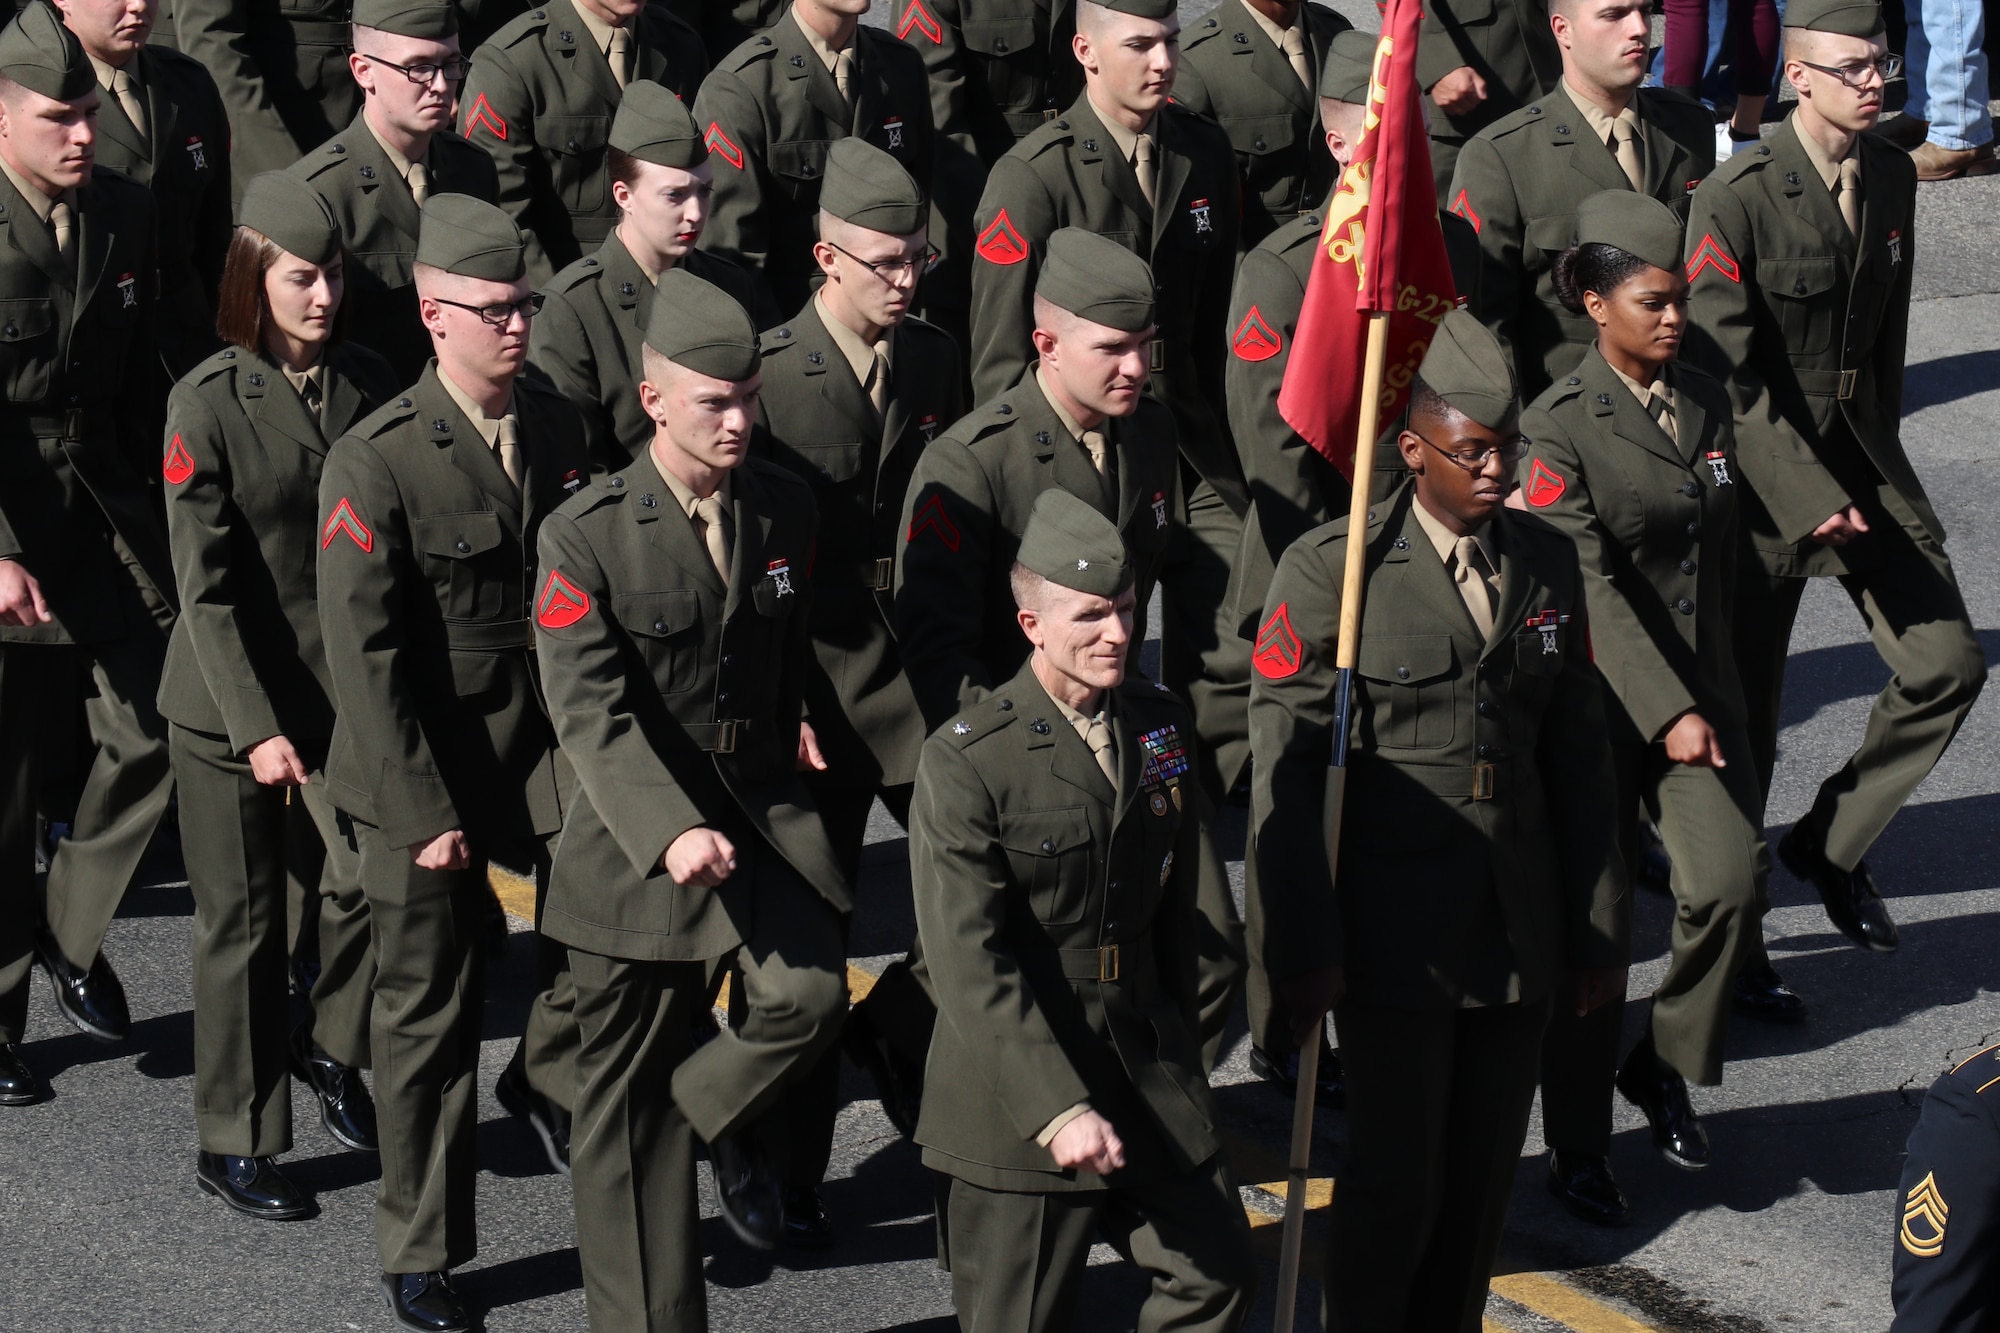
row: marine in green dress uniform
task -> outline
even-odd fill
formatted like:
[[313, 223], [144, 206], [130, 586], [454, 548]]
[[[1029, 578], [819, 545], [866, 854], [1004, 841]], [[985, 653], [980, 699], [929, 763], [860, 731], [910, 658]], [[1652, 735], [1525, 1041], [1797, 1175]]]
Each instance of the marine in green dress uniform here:
[[1137, 572], [1111, 519], [1067, 490], [1042, 491], [1009, 566], [1018, 625], [1033, 650], [1019, 670], [930, 736], [919, 763], [910, 840], [918, 926], [940, 1006], [918, 1136], [926, 1164], [943, 1176], [938, 1220], [940, 1263], [950, 1271], [959, 1326], [971, 1333], [1068, 1329], [1092, 1244], [1101, 1237], [1153, 1278], [1138, 1327], [1225, 1331], [1242, 1326], [1257, 1279], [1244, 1213], [1222, 1155], [1197, 1032], [1197, 807], [1190, 712], [1128, 665], [1135, 633]]
[[602, 246], [557, 273], [547, 288], [548, 301], [531, 330], [531, 364], [583, 413], [593, 469], [606, 473], [622, 469], [646, 450], [656, 432], [639, 403], [640, 347], [658, 275], [680, 267], [729, 293], [763, 329], [776, 324], [780, 316], [759, 277], [731, 261], [695, 248], [710, 216], [713, 166], [710, 155], [684, 103], [663, 85], [641, 80], [628, 86], [612, 123], [605, 161], [621, 220]]
[[553, 274], [600, 245], [620, 219], [605, 158], [611, 124], [626, 87], [639, 79], [660, 84], [685, 101], [691, 101], [709, 68], [710, 56], [696, 32], [664, 5], [648, 0], [553, 0], [507, 23], [482, 46], [460, 97], [461, 133], [492, 156], [498, 169], [501, 203], [528, 235], [530, 280], [545, 288]]
[[176, 45], [211, 73], [223, 99], [231, 131], [229, 153], [234, 196], [239, 198], [248, 181], [263, 171], [284, 169], [351, 120], [360, 104], [360, 93], [349, 74], [350, 0], [168, 0]]
[[1836, 577], [1857, 609], [1892, 677], [1872, 706], [1861, 747], [1820, 786], [1810, 812], [1779, 842], [1778, 855], [1794, 873], [1815, 885], [1834, 924], [1855, 943], [1881, 952], [1896, 948], [1897, 932], [1864, 856], [1948, 746], [1984, 684], [1986, 668], [1945, 546], [1945, 531], [1900, 441], [1900, 418], [1914, 247], [1915, 171], [1908, 156], [1869, 134], [1882, 110], [1883, 25], [1878, 6], [1865, 0], [1806, 0], [1786, 9], [1786, 72], [1800, 94], [1799, 107], [1765, 144], [1737, 156], [1696, 196], [1687, 232], [1687, 272], [1693, 285], [1690, 354], [1724, 381], [1732, 394], [1745, 487], [1745, 524], [1755, 560], [1742, 576], [1735, 641], [1755, 765], [1767, 795], [1775, 760], [1785, 659], [1807, 578]]
[[1330, 44], [1338, 34], [1353, 30], [1349, 21], [1328, 6], [1301, 0], [1227, 0], [1195, 24], [1185, 42], [1173, 89], [1175, 102], [1218, 121], [1231, 139], [1245, 186], [1238, 246], [1247, 251], [1280, 226], [1319, 207], [1339, 174], [1320, 123], [1319, 88]]
[[1639, 86], [1647, 71], [1649, 6], [1642, 0], [1592, 8], [1577, 0], [1556, 0], [1550, 22], [1561, 49], [1562, 79], [1534, 104], [1502, 118], [1465, 143], [1443, 206], [1467, 220], [1477, 231], [1484, 262], [1474, 311], [1511, 351], [1524, 398], [1532, 398], [1571, 369], [1595, 339], [1595, 325], [1561, 306], [1553, 288], [1553, 259], [1573, 242], [1576, 205], [1605, 189], [1633, 189], [1670, 204], [1685, 217], [1686, 199], [1714, 166], [1714, 124], [1706, 108], [1677, 92]]
[[[384, 1297], [401, 1323], [436, 1333], [465, 1326], [465, 1312], [446, 1272], [475, 1256], [476, 1090], [483, 984], [482, 928], [488, 859], [505, 854], [519, 867], [547, 861], [544, 845], [559, 829], [570, 780], [541, 699], [529, 620], [538, 585], [533, 542], [543, 518], [586, 482], [588, 467], [578, 416], [555, 392], [521, 375], [533, 306], [521, 232], [499, 208], [463, 195], [441, 194], [426, 203], [415, 262], [423, 313], [438, 355], [420, 379], [333, 443], [320, 482], [318, 594], [337, 717], [325, 777], [341, 821], [328, 859], [352, 858], [367, 898], [378, 956], [371, 1038], [382, 1169], [375, 1213]], [[538, 995], [524, 1040], [536, 1093], [555, 1098], [569, 1069], [559, 1032], [569, 1019], [559, 990]]]
[[[25, 1024], [31, 965], [39, 953], [66, 1019], [101, 1041], [121, 1041], [130, 1028], [124, 993], [99, 946], [173, 792], [165, 724], [154, 704], [176, 592], [154, 484], [137, 464], [158, 418], [141, 393], [154, 351], [150, 324], [156, 262], [154, 207], [149, 191], [109, 168], [90, 166], [99, 94], [86, 54], [50, 8], [31, 4], [0, 32], [0, 295], [7, 302], [0, 329], [0, 713], [0, 977], [0, 1101], [34, 1101], [38, 1085], [12, 1052]], [[98, 754], [84, 785], [71, 833], [55, 853], [43, 896], [35, 874], [37, 800], [44, 774], [67, 761], [39, 734], [45, 714], [69, 715], [82, 707]], [[96, 688], [80, 705], [77, 681], [87, 671]]]
[[[765, 1122], [836, 1041], [847, 1000], [840, 919], [852, 894], [798, 771], [818, 751], [800, 710], [812, 662], [809, 579], [818, 521], [809, 490], [785, 469], [748, 457], [760, 370], [751, 318], [718, 288], [678, 269], [661, 275], [648, 325], [640, 392], [659, 434], [628, 468], [595, 482], [544, 524], [536, 630], [552, 712], [580, 783], [552, 874], [546, 929], [568, 946], [582, 1040], [572, 1162], [578, 1241], [593, 1329], [694, 1331], [707, 1329], [692, 1138], [707, 1143], [725, 1219], [747, 1244], [769, 1249], [783, 1229]], [[712, 968], [734, 967], [742, 1018], [690, 1054], [691, 1020], [710, 1004]]]
[[[335, 720], [315, 585], [318, 485], [330, 440], [393, 395], [397, 384], [379, 356], [334, 338], [344, 287], [339, 225], [311, 186], [285, 173], [266, 173], [247, 188], [221, 291], [228, 345], [186, 375], [169, 399], [165, 461], [168, 529], [184, 613], [173, 629], [159, 694], [179, 791], [181, 844], [194, 899], [195, 1109], [201, 1139], [196, 1171], [201, 1186], [249, 1216], [278, 1219], [308, 1215], [310, 1204], [272, 1160], [292, 1147], [290, 1063], [313, 1087], [326, 1127], [345, 1147], [375, 1150], [374, 1105], [357, 1071], [369, 1063], [368, 1020], [374, 964], [361, 885], [322, 875], [323, 841], [338, 835], [322, 771]], [[308, 1024], [288, 1034], [287, 872], [324, 897], [317, 919], [319, 969]]]
[[[1628, 876], [1638, 867], [1637, 820], [1656, 823], [1673, 864], [1671, 888], [1676, 902], [1669, 967], [1654, 993], [1645, 1032], [1617, 1075], [1617, 1086], [1649, 1116], [1656, 1146], [1673, 1165], [1697, 1170], [1710, 1162], [1707, 1135], [1690, 1102], [1686, 1085], [1720, 1083], [1733, 981], [1759, 935], [1770, 858], [1762, 834], [1762, 794], [1751, 758], [1731, 640], [1738, 574], [1740, 484], [1728, 396], [1706, 372], [1676, 360], [1687, 322], [1680, 222], [1665, 205], [1630, 191], [1604, 191], [1578, 209], [1577, 245], [1556, 260], [1558, 293], [1601, 328], [1595, 348], [1524, 413], [1521, 430], [1533, 442], [1518, 469], [1524, 501], [1575, 541], [1593, 626], [1592, 657], [1604, 683], [1617, 797], [1615, 823]], [[1582, 1018], [1563, 1012], [1552, 1020], [1542, 1060], [1544, 1137], [1551, 1146], [1550, 1188], [1573, 1212], [1600, 1225], [1624, 1222], [1626, 1207], [1606, 1164], [1623, 1005], [1616, 1000]]]
[[923, 63], [914, 50], [879, 29], [859, 26], [870, 0], [796, 0], [768, 29], [720, 58], [694, 103], [694, 119], [703, 129], [716, 171], [714, 212], [700, 245], [761, 273], [783, 311], [802, 306], [819, 271], [813, 258], [814, 224], [829, 145], [843, 137], [859, 137], [893, 155], [926, 191], [933, 181], [934, 141]]
[[1531, 1105], [1542, 1032], [1553, 1006], [1589, 1009], [1623, 993], [1630, 936], [1625, 878], [1612, 844], [1615, 799], [1584, 584], [1571, 541], [1543, 520], [1502, 506], [1520, 443], [1512, 366], [1492, 334], [1462, 310], [1445, 316], [1415, 384], [1408, 426], [1398, 442], [1413, 481], [1371, 512], [1337, 881], [1328, 870], [1322, 809], [1336, 698], [1335, 656], [1349, 521], [1341, 518], [1305, 534], [1280, 560], [1259, 640], [1251, 712], [1255, 759], [1251, 815], [1264, 929], [1254, 941], [1291, 1014], [1295, 1046], [1312, 1036], [1331, 1007], [1348, 1085], [1349, 1165], [1335, 1193], [1325, 1275], [1329, 1328], [1414, 1333], [1478, 1329]]
[[1424, 6], [1415, 76], [1425, 93], [1434, 181], [1443, 204], [1459, 153], [1469, 139], [1498, 120], [1520, 110], [1552, 88], [1561, 76], [1561, 55], [1550, 24], [1550, 0], [1435, 0]]
[[412, 270], [423, 204], [434, 194], [457, 193], [497, 203], [498, 181], [491, 157], [450, 131], [456, 90], [466, 75], [454, 5], [442, 0], [359, 0], [354, 11], [353, 78], [363, 94], [362, 108], [351, 124], [290, 167], [327, 198], [340, 224], [347, 261], [347, 318], [368, 344], [387, 359], [400, 384], [414, 383], [431, 356], [430, 339], [420, 315]]

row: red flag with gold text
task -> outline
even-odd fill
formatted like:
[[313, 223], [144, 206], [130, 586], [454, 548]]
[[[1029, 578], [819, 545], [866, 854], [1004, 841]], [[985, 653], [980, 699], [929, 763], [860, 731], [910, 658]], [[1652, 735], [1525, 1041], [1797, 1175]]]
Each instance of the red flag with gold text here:
[[1420, 0], [1388, 0], [1371, 83], [1368, 112], [1359, 149], [1327, 204], [1320, 245], [1309, 276], [1291, 356], [1279, 394], [1278, 407], [1287, 424], [1351, 480], [1361, 409], [1368, 315], [1377, 311], [1390, 315], [1378, 421], [1386, 424], [1401, 410], [1438, 323], [1457, 301], [1440, 225], [1423, 111], [1414, 67], [1422, 13]]

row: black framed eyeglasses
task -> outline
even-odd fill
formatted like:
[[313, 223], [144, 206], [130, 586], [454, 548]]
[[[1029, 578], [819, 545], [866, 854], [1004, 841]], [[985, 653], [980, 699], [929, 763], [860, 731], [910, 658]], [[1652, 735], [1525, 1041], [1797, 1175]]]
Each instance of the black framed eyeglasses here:
[[1435, 451], [1443, 455], [1468, 472], [1477, 474], [1482, 471], [1497, 453], [1504, 468], [1512, 469], [1526, 453], [1529, 442], [1525, 437], [1517, 436], [1498, 446], [1489, 445], [1475, 450], [1456, 451], [1444, 449], [1413, 429], [1409, 431]]
[[931, 272], [942, 255], [934, 245], [927, 244], [920, 255], [902, 259], [883, 261], [869, 261], [854, 254], [835, 243], [828, 241], [828, 245], [836, 251], [862, 265], [879, 277], [889, 280], [906, 273], [913, 273], [919, 276]]
[[521, 301], [513, 303], [499, 303], [481, 306], [433, 297], [437, 304], [451, 306], [476, 313], [487, 325], [503, 328], [509, 323], [512, 316], [518, 314], [525, 320], [532, 320], [543, 308], [546, 298], [542, 292], [533, 292]]
[[366, 60], [401, 73], [412, 83], [419, 86], [429, 86], [441, 73], [447, 83], [463, 83], [473, 63], [468, 59], [461, 58], [442, 64], [428, 62], [405, 66], [391, 62], [379, 57], [361, 53]]
[[1862, 61], [1836, 66], [1828, 66], [1802, 60], [1798, 62], [1811, 69], [1833, 76], [1849, 89], [1859, 91], [1865, 89], [1870, 74], [1878, 74], [1885, 83], [1901, 74], [1904, 62], [1902, 57], [1893, 53], [1887, 53], [1872, 61]]

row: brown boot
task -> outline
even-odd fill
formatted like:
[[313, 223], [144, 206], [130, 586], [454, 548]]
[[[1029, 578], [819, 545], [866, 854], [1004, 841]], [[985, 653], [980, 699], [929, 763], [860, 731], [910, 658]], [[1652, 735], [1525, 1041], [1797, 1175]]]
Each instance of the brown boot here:
[[1929, 131], [1929, 121], [1906, 114], [1901, 114], [1879, 123], [1875, 131], [1877, 136], [1906, 151], [1913, 151], [1925, 141]]
[[1995, 173], [1997, 166], [1993, 144], [1989, 143], [1973, 149], [1954, 150], [1926, 141], [1911, 153], [1920, 181], [1935, 181]]

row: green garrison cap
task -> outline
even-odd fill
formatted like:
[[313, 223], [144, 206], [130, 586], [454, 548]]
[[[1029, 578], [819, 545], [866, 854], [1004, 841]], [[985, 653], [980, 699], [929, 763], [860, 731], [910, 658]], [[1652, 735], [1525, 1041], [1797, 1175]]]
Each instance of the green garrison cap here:
[[1364, 106], [1369, 101], [1369, 91], [1378, 43], [1375, 36], [1350, 28], [1335, 35], [1325, 57], [1318, 86], [1318, 95], [1323, 98]]
[[856, 136], [836, 140], [828, 151], [818, 206], [833, 216], [860, 227], [893, 236], [908, 236], [928, 226], [928, 206], [922, 190], [894, 156]]
[[677, 267], [660, 275], [644, 336], [645, 344], [664, 357], [701, 374], [726, 381], [743, 381], [755, 377], [760, 367], [759, 339], [751, 317], [735, 299], [718, 287]]
[[1092, 595], [1113, 598], [1133, 583], [1134, 576], [1122, 538], [1116, 526], [1088, 503], [1058, 486], [1044, 490], [1036, 499], [1017, 554], [1018, 563], [1053, 583]]
[[413, 38], [440, 40], [456, 34], [459, 30], [456, 6], [451, 0], [354, 0], [352, 23], [359, 26]]
[[516, 222], [498, 207], [467, 195], [446, 192], [431, 196], [423, 206], [415, 262], [463, 276], [502, 282], [513, 282], [525, 273], [525, 240]]
[[60, 101], [77, 101], [97, 85], [94, 70], [74, 35], [62, 23], [54, 7], [43, 3], [28, 3], [0, 34], [0, 74], [29, 90]]
[[329, 204], [307, 181], [286, 171], [268, 171], [255, 176], [245, 189], [238, 211], [238, 224], [260, 233], [290, 253], [313, 264], [326, 264], [339, 252], [342, 232]]
[[1487, 429], [1498, 430], [1516, 417], [1518, 410], [1516, 383], [1512, 361], [1493, 333], [1467, 310], [1454, 309], [1441, 321], [1418, 374], [1428, 386], [1460, 413]]
[[1146, 263], [1121, 245], [1082, 228], [1070, 227], [1057, 230], [1050, 238], [1034, 292], [1059, 307], [1088, 321], [1126, 332], [1139, 332], [1154, 322], [1154, 280]]
[[1178, 8], [1177, 0], [1097, 0], [1104, 8], [1153, 20], [1164, 20], [1175, 15]]
[[1660, 269], [1677, 270], [1681, 265], [1684, 229], [1673, 211], [1655, 198], [1629, 190], [1606, 190], [1585, 199], [1576, 212], [1576, 244], [1601, 244], [1620, 249]]
[[1881, 35], [1887, 30], [1879, 0], [1788, 0], [1783, 17], [1783, 27], [1865, 38]]
[[655, 81], [637, 80], [628, 84], [613, 120], [608, 141], [611, 147], [642, 161], [689, 171], [707, 159], [708, 151], [688, 109], [676, 95]]

